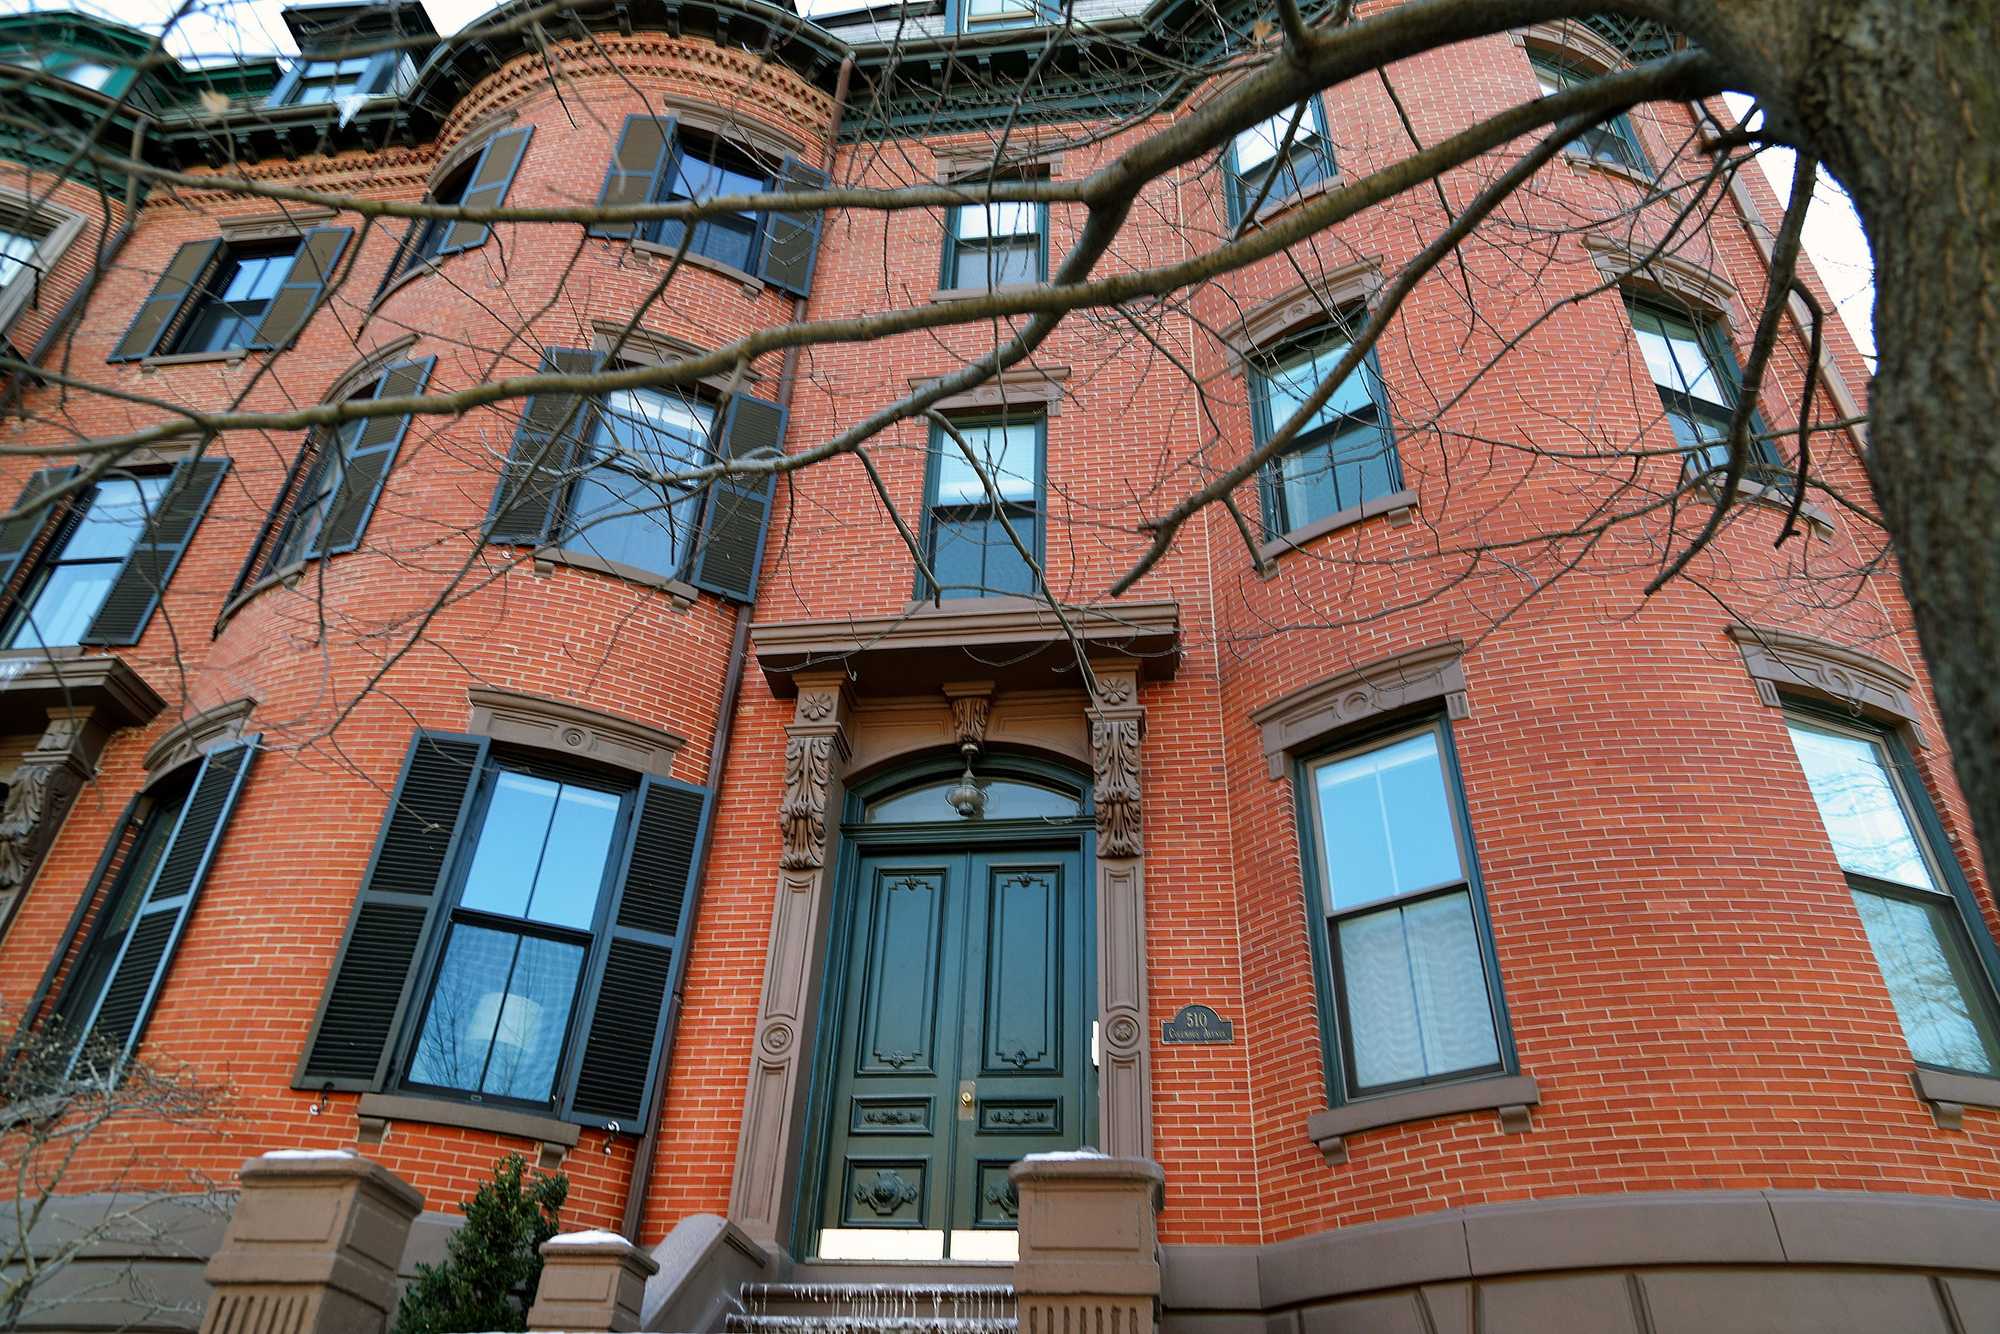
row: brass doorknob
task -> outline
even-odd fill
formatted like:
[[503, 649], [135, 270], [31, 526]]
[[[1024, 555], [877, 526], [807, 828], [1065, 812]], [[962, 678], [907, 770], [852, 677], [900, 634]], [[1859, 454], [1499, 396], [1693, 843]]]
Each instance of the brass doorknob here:
[[962, 1089], [959, 1096], [961, 1105], [969, 1107], [973, 1104], [974, 1096], [972, 1089]]

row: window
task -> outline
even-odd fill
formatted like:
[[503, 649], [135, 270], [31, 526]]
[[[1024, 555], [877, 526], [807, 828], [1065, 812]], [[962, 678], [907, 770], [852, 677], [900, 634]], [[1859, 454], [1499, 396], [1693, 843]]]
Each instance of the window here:
[[543, 1105], [551, 1102], [568, 1043], [584, 965], [596, 930], [629, 793], [550, 777], [496, 762], [486, 775], [481, 810], [471, 824], [469, 866], [445, 929], [442, 955], [433, 978], [407, 1078], [411, 1084]]
[[196, 308], [172, 350], [183, 353], [213, 352], [249, 347], [269, 305], [289, 273], [296, 248], [289, 242], [257, 247], [230, 247], [207, 287], [196, 299]]
[[[484, 737], [420, 733], [415, 738], [294, 1084], [300, 1088], [411, 1089], [469, 1101], [509, 1103], [612, 1129], [638, 1131], [651, 1101], [664, 1040], [663, 1018], [679, 948], [680, 917], [707, 802], [706, 791], [667, 779], [579, 765], [567, 757], [496, 748]], [[613, 730], [633, 725], [605, 718]]]
[[[257, 549], [232, 595], [260, 579], [308, 559], [350, 551], [357, 548], [412, 418], [407, 416], [360, 418], [344, 423], [328, 437], [317, 433], [309, 437], [304, 455], [296, 467], [297, 482], [279, 497]], [[388, 365], [349, 399], [402, 398], [422, 394], [435, 357]]]
[[948, 288], [976, 290], [1044, 281], [1047, 275], [1046, 206], [1034, 203], [1000, 202], [951, 208], [946, 242], [944, 281]]
[[[720, 195], [825, 189], [829, 179], [825, 172], [786, 155], [773, 167], [766, 157], [723, 135], [681, 126], [674, 118], [628, 116], [608, 167], [599, 202], [607, 206], [708, 199]], [[697, 220], [687, 251], [752, 275], [801, 297], [809, 293], [822, 221], [819, 209], [794, 212], [734, 212]], [[689, 224], [675, 219], [640, 223], [604, 223], [590, 227], [590, 236], [636, 239], [678, 250]]]
[[20, 516], [0, 525], [0, 595], [0, 649], [33, 649], [81, 644], [137, 644], [229, 465], [226, 459], [205, 456], [183, 462], [166, 475], [112, 476], [48, 504], [36, 505], [37, 498], [70, 482], [78, 471], [73, 466], [37, 471], [13, 506]]
[[612, 563], [669, 577], [678, 576], [690, 551], [702, 492], [696, 486], [651, 480], [656, 476], [682, 473], [710, 461], [715, 409], [710, 403], [652, 389], [613, 392], [592, 412], [588, 446], [568, 503], [563, 538], [565, 545]]
[[60, 258], [85, 228], [85, 215], [23, 193], [0, 191], [0, 335], [11, 328], [22, 312], [32, 306], [40, 308], [44, 300], [44, 283]]
[[[549, 558], [596, 567], [628, 578], [681, 581], [746, 603], [754, 598], [770, 506], [770, 475], [749, 474], [693, 485], [659, 479], [722, 460], [781, 451], [786, 417], [781, 406], [739, 391], [724, 402], [644, 388], [613, 393], [600, 402], [583, 402], [576, 394], [542, 394], [528, 398], [510, 458], [495, 491], [486, 534], [488, 542], [540, 547]], [[542, 360], [543, 373], [589, 374], [602, 367], [598, 353], [577, 349], [548, 349]]]
[[76, 505], [22, 594], [0, 644], [9, 649], [68, 646], [81, 643], [159, 505], [168, 480], [165, 475], [139, 478], [108, 478], [95, 485]]
[[[1621, 113], [1608, 122], [1588, 129], [1565, 148], [1571, 154], [1620, 167], [1644, 175], [1651, 175], [1650, 169], [1628, 114]], [[1530, 59], [1542, 96], [1547, 96], [1589, 81], [1594, 75], [1553, 55], [1531, 52]]]
[[81, 57], [58, 57], [47, 65], [48, 72], [64, 80], [95, 91], [102, 91], [119, 71], [112, 66]]
[[[524, 156], [533, 126], [498, 132], [437, 181], [427, 196], [427, 202], [491, 209], [503, 204]], [[479, 247], [491, 236], [487, 224], [437, 219], [414, 220], [382, 280], [385, 290], [397, 277], [432, 260]]]
[[34, 282], [39, 276], [33, 261], [41, 240], [38, 235], [22, 229], [27, 225], [10, 220], [0, 226], [0, 289], [4, 289], [17, 279], [24, 278]]
[[1032, 24], [1045, 21], [1040, 0], [959, 0], [959, 13], [964, 31], [969, 32]]
[[[76, 1041], [70, 1068], [120, 1060], [136, 1046], [256, 753], [258, 737], [218, 747], [157, 779], [135, 799], [113, 837], [97, 876], [85, 892], [84, 913], [95, 911], [76, 963], [62, 983], [54, 1015]], [[58, 947], [31, 1013], [54, 984], [70, 949], [67, 939]]]
[[1335, 169], [1319, 99], [1313, 97], [1292, 110], [1274, 116], [1238, 134], [1227, 153], [1226, 174], [1229, 215], [1232, 226], [1240, 224], [1247, 214], [1276, 205], [1332, 178]]
[[256, 242], [195, 241], [181, 246], [169, 260], [157, 283], [108, 359], [120, 363], [163, 354], [225, 353], [251, 349], [269, 350], [287, 346], [317, 309], [354, 230], [346, 227], [319, 227], [291, 239]]
[[309, 61], [304, 64], [296, 86], [289, 100], [292, 105], [307, 105], [336, 103], [363, 90], [363, 80], [372, 62], [366, 57], [333, 61]]
[[1975, 912], [1970, 911], [1954, 865], [1946, 866], [1940, 845], [1920, 831], [1919, 788], [1911, 767], [1880, 733], [1796, 713], [1788, 719], [1789, 732], [1823, 824], [1848, 884], [1910, 1049], [1920, 1064], [1985, 1075], [2000, 1075], [2000, 1025], [1992, 982], [1974, 946]]
[[1441, 720], [1305, 764], [1302, 784], [1332, 989], [1326, 1026], [1345, 1095], [1349, 1099], [1421, 1083], [1502, 1070], [1507, 1063], [1500, 1001], [1475, 871], [1445, 725]]
[[389, 51], [367, 56], [348, 58], [309, 58], [293, 64], [270, 95], [270, 106], [341, 105], [355, 98], [378, 97], [394, 92], [414, 74], [414, 63], [404, 53]]
[[[1400, 466], [1387, 422], [1385, 397], [1372, 350], [1262, 475], [1266, 536], [1274, 539], [1401, 490]], [[1256, 442], [1261, 446], [1289, 421], [1345, 356], [1351, 342], [1340, 334], [1322, 334], [1291, 347], [1252, 372], [1253, 425]]]
[[[955, 439], [934, 424], [931, 438], [932, 464], [926, 514], [926, 552], [938, 587], [921, 589], [924, 596], [965, 597], [1035, 594], [1035, 573], [1006, 531], [1010, 527], [1039, 564], [1041, 548], [1040, 516], [1046, 420], [977, 420], [954, 423], [980, 461], [976, 471]], [[990, 477], [1001, 500], [997, 507], [979, 471]]]
[[[1628, 301], [1633, 327], [1677, 443], [1686, 452], [1688, 470], [1697, 473], [1722, 470], [1728, 462], [1727, 441], [1736, 406], [1738, 370], [1722, 330], [1713, 321], [1700, 321], [1646, 302]], [[1766, 438], [1761, 418], [1752, 418], [1751, 474], [1774, 475], [1784, 471], [1773, 442]]]

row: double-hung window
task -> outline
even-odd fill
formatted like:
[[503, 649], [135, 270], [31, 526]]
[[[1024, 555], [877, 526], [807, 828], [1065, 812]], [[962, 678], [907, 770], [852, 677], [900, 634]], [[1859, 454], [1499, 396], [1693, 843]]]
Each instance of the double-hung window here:
[[[1720, 472], [1727, 465], [1729, 432], [1736, 408], [1739, 371], [1725, 337], [1716, 322], [1676, 313], [1647, 302], [1627, 300], [1634, 331], [1676, 441], [1685, 454], [1690, 473]], [[1752, 418], [1751, 474], [1769, 476], [1782, 472], [1782, 463], [1759, 415]]]
[[1044, 15], [1043, 0], [958, 0], [958, 14], [963, 30], [970, 33], [1008, 27], [1034, 24], [1052, 20]]
[[937, 586], [921, 588], [923, 595], [947, 598], [1035, 594], [1036, 577], [1022, 546], [1041, 564], [1041, 517], [1046, 420], [1034, 418], [953, 422], [979, 462], [976, 468], [952, 434], [933, 424], [931, 442], [932, 462], [926, 512], [926, 551]]
[[169, 478], [160, 475], [100, 480], [74, 506], [52, 541], [48, 552], [28, 580], [0, 639], [0, 647], [14, 649], [70, 646], [82, 642], [158, 508]]
[[977, 290], [1045, 281], [1047, 274], [1047, 206], [1028, 202], [998, 202], [952, 207], [946, 243], [944, 280], [948, 288]]
[[1280, 204], [1333, 177], [1335, 169], [1331, 148], [1327, 139], [1320, 100], [1316, 96], [1287, 111], [1278, 114], [1236, 135], [1226, 155], [1227, 195], [1231, 226], [1239, 224], [1247, 214]]
[[[532, 126], [505, 130], [494, 135], [435, 182], [428, 193], [427, 202], [471, 208], [495, 208], [504, 203], [532, 135]], [[461, 220], [425, 219], [413, 222], [382, 280], [384, 289], [398, 277], [430, 261], [482, 246], [492, 233], [488, 224]]]
[[669, 990], [680, 948], [680, 924], [708, 794], [700, 788], [634, 770], [584, 766], [565, 754], [499, 747], [483, 737], [424, 732], [415, 737], [295, 1081], [298, 1088], [420, 1092], [473, 1102], [507, 1104], [637, 1134], [658, 1084]]
[[[1586, 130], [1565, 148], [1567, 153], [1620, 167], [1644, 175], [1650, 175], [1650, 169], [1628, 114], [1621, 113], [1604, 123]], [[1589, 81], [1594, 76], [1574, 65], [1555, 56], [1536, 52], [1529, 56], [1542, 96], [1548, 96]]]
[[[1266, 537], [1276, 538], [1393, 494], [1402, 488], [1400, 466], [1387, 418], [1386, 399], [1372, 350], [1344, 379], [1262, 475]], [[1260, 447], [1291, 420], [1341, 362], [1352, 343], [1335, 332], [1296, 344], [1251, 370], [1254, 437]]]
[[1900, 748], [1881, 732], [1796, 712], [1787, 719], [1790, 734], [1822, 822], [1847, 882], [1912, 1054], [1923, 1065], [1983, 1075], [2000, 1075], [2000, 1022], [1993, 982], [1974, 942], [1978, 918], [1941, 844], [1926, 832], [1920, 785]]
[[365, 78], [371, 63], [368, 57], [346, 59], [306, 61], [300, 71], [298, 81], [289, 99], [290, 105], [311, 105], [334, 104], [363, 91]]
[[1428, 1082], [1501, 1071], [1508, 1061], [1499, 993], [1470, 837], [1450, 753], [1449, 728], [1440, 720], [1305, 763], [1302, 776], [1303, 807], [1310, 815], [1306, 841], [1318, 885], [1315, 917], [1322, 919], [1331, 990], [1323, 1009], [1324, 1024], [1344, 1095], [1350, 1099]]
[[[652, 388], [633, 388], [586, 400], [574, 394], [542, 394], [529, 397], [509, 460], [497, 487], [486, 533], [490, 543], [538, 546], [548, 557], [643, 581], [680, 580], [742, 602], [754, 598], [770, 506], [771, 474], [751, 471], [716, 479], [690, 480], [688, 473], [749, 455], [775, 455], [782, 447], [786, 414], [779, 405], [739, 391], [723, 399]], [[544, 354], [543, 371], [587, 375], [603, 368], [599, 355], [579, 349], [551, 349]]]
[[573, 1031], [579, 989], [617, 867], [611, 862], [631, 806], [631, 790], [537, 771], [498, 760], [489, 765], [468, 831], [469, 862], [447, 922], [408, 1070], [409, 1084], [546, 1107], [551, 1104]]
[[270, 350], [290, 344], [319, 305], [354, 232], [348, 227], [319, 227], [287, 239], [263, 241], [200, 241], [187, 243], [177, 250], [108, 360], [120, 362], [167, 354], [222, 354], [251, 349]]
[[692, 544], [701, 496], [700, 487], [670, 479], [710, 461], [716, 407], [711, 403], [660, 390], [636, 389], [608, 393], [593, 412], [581, 474], [574, 483], [565, 515], [563, 545], [617, 565], [673, 578], [682, 569]]
[[[598, 201], [609, 207], [706, 200], [724, 196], [825, 189], [827, 174], [791, 155], [766, 155], [722, 134], [686, 127], [671, 117], [631, 116], [624, 122]], [[592, 224], [590, 236], [634, 239], [677, 251], [685, 238], [688, 253], [749, 274], [802, 297], [809, 293], [817, 255], [821, 209], [792, 211], [731, 210], [689, 221], [674, 219]]]
[[329, 56], [304, 59], [293, 64], [267, 99], [271, 106], [342, 105], [351, 103], [352, 99], [384, 96], [394, 92], [414, 76], [415, 66], [408, 54], [398, 51], [383, 51], [370, 56], [350, 57]]
[[87, 222], [83, 214], [61, 207], [48, 200], [17, 194], [0, 198], [0, 335], [4, 335], [25, 309], [44, 305], [44, 284], [57, 261], [82, 232]]
[[8, 225], [0, 225], [0, 290], [4, 290], [16, 280], [25, 279], [32, 281], [34, 276], [34, 255], [40, 244], [40, 237], [21, 228], [22, 224], [12, 223]]

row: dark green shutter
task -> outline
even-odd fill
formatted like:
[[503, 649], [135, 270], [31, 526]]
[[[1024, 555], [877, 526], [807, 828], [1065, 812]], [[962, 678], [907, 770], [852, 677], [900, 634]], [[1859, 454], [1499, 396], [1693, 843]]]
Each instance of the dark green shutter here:
[[[357, 547], [412, 419], [408, 416], [364, 418], [357, 443], [346, 457], [345, 469], [312, 554], [327, 555], [351, 551]], [[435, 361], [435, 356], [387, 366], [376, 383], [373, 398], [390, 399], [421, 395]], [[328, 450], [328, 459], [338, 451]]]
[[[579, 393], [557, 392], [534, 395], [524, 402], [521, 423], [490, 509], [487, 538], [494, 544], [540, 545], [551, 538], [570, 470], [578, 457], [588, 425], [588, 407]], [[598, 369], [600, 358], [593, 352], [576, 349], [554, 348], [545, 350], [539, 373], [588, 374]]]
[[[755, 599], [775, 478], [768, 476], [726, 479], [710, 484], [690, 576], [690, 582], [713, 593], [747, 603]], [[720, 453], [724, 458], [734, 459], [782, 449], [787, 413], [781, 405], [740, 393], [732, 396], [724, 415]]]
[[107, 361], [114, 362], [137, 360], [154, 354], [178, 325], [190, 298], [206, 281], [222, 248], [222, 241], [214, 239], [187, 243], [179, 247]]
[[[492, 208], [503, 203], [526, 150], [533, 126], [504, 131], [494, 136], [481, 151], [460, 201], [462, 208]], [[479, 247], [489, 238], [490, 229], [486, 224], [460, 221], [450, 224], [437, 253], [441, 256]]]
[[257, 737], [209, 753], [202, 760], [189, 795], [122, 948], [86, 1028], [91, 1037], [128, 1056], [139, 1039], [256, 752]]
[[378, 1087], [383, 1079], [396, 1032], [412, 990], [420, 946], [444, 896], [440, 889], [489, 745], [485, 738], [421, 732], [414, 737], [294, 1083], [297, 1087], [366, 1090]]
[[[321, 435], [313, 430], [308, 430], [282, 484], [224, 601], [224, 613], [245, 590], [272, 571], [271, 561], [282, 545], [282, 538], [298, 498], [317, 486], [319, 468], [323, 465], [325, 453], [320, 447]], [[221, 623], [219, 614], [217, 630]]]
[[647, 779], [634, 820], [601, 968], [586, 996], [582, 1051], [564, 1119], [615, 1126], [631, 1134], [641, 1131], [657, 1081], [684, 906], [691, 891], [695, 857], [708, 807], [706, 791], [673, 780]]
[[254, 349], [277, 349], [288, 345], [301, 331], [320, 302], [354, 230], [347, 227], [322, 227], [306, 230], [285, 280], [273, 297], [249, 346]]
[[[824, 210], [813, 209], [771, 213], [764, 231], [762, 250], [757, 267], [758, 275], [770, 283], [802, 297], [810, 292]], [[828, 174], [793, 157], [786, 157], [775, 180], [776, 191], [824, 190], [829, 183]]]
[[[674, 119], [637, 115], [627, 117], [607, 171], [598, 203], [602, 206], [640, 205], [652, 200], [675, 143], [676, 123]], [[638, 223], [596, 223], [588, 228], [588, 235], [629, 239], [638, 233]]]
[[[60, 502], [35, 511], [20, 513], [0, 524], [0, 617], [11, 607], [10, 591], [24, 563], [59, 511], [67, 506]], [[32, 474], [12, 508], [22, 512], [38, 498], [74, 477], [78, 470], [73, 466], [40, 469]]]
[[121, 568], [97, 614], [80, 642], [85, 644], [126, 645], [137, 643], [230, 465], [226, 458], [199, 458], [179, 464], [132, 551]]
[[373, 300], [378, 302], [404, 270], [417, 242], [426, 228], [432, 225], [434, 220], [422, 219], [411, 219], [403, 233], [375, 293]]

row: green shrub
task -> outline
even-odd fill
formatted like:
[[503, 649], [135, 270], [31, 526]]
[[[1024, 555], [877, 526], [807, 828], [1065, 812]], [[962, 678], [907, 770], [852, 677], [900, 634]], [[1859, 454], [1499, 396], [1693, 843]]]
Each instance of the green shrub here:
[[524, 1185], [525, 1162], [520, 1155], [510, 1154], [497, 1165], [494, 1174], [463, 1207], [467, 1222], [448, 1241], [445, 1261], [438, 1266], [421, 1265], [397, 1312], [394, 1334], [467, 1334], [471, 1332], [524, 1330], [542, 1269], [541, 1244], [557, 1233], [559, 1211], [567, 1198], [568, 1182], [564, 1175], [536, 1176]]

